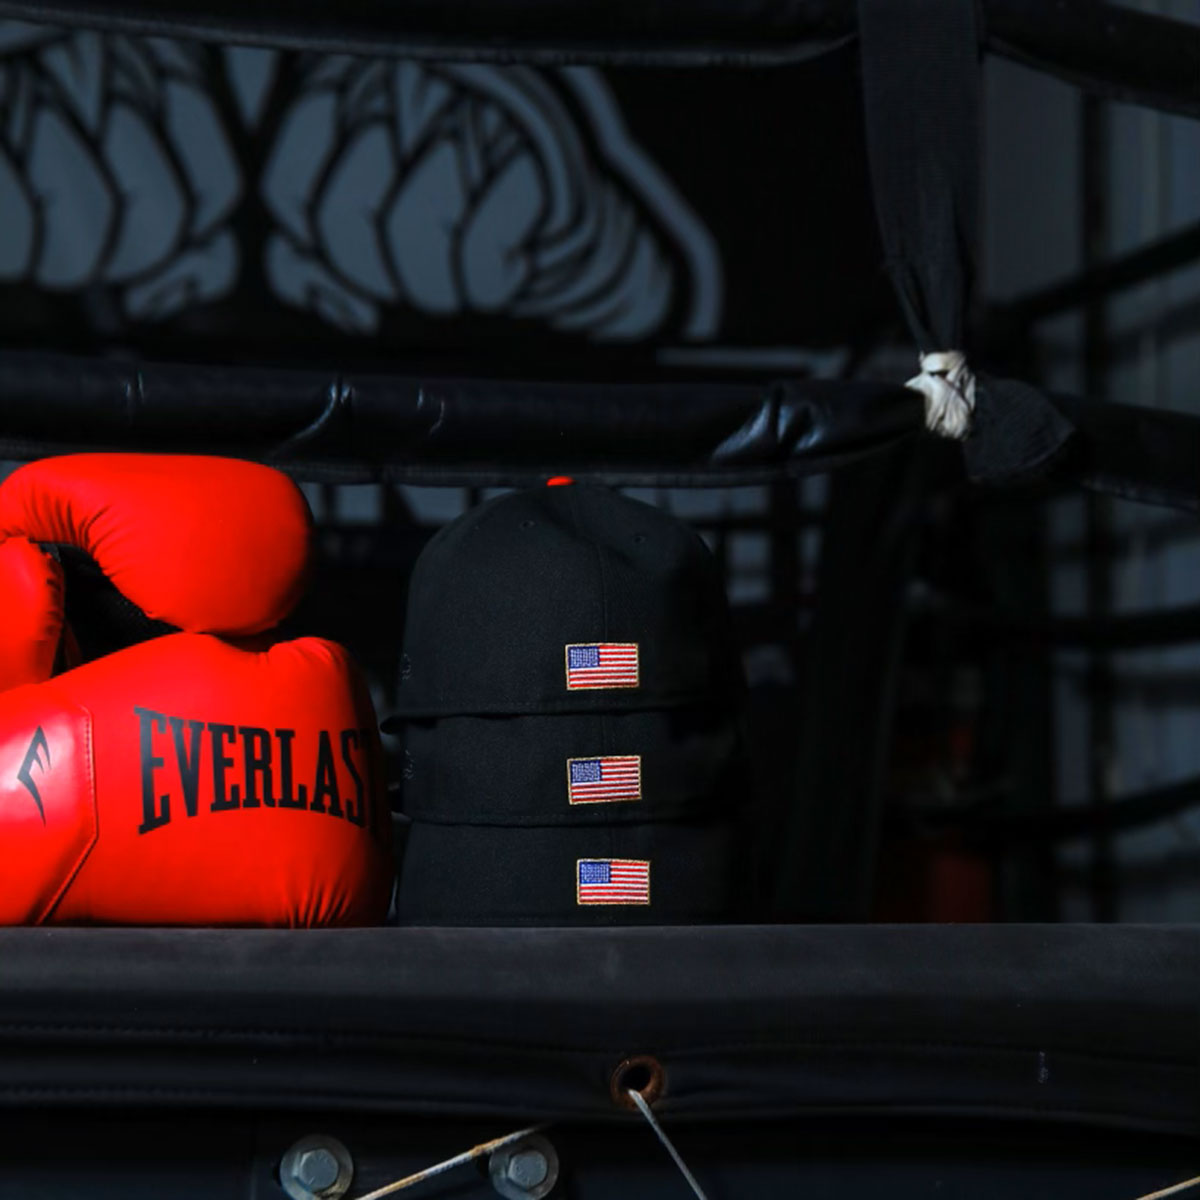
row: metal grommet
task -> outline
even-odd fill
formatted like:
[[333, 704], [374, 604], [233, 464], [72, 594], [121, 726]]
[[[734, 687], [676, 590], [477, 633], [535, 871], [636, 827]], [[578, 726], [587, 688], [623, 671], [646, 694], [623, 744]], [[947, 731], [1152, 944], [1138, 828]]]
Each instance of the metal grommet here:
[[610, 1079], [610, 1096], [617, 1106], [630, 1110], [636, 1110], [636, 1106], [627, 1094], [635, 1090], [650, 1106], [663, 1096], [666, 1089], [666, 1070], [657, 1058], [647, 1055], [637, 1055], [623, 1060], [614, 1070]]

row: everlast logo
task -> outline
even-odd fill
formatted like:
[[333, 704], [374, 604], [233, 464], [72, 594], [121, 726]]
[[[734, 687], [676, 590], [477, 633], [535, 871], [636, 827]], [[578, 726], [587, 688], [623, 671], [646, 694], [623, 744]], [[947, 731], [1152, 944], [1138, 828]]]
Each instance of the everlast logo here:
[[[367, 729], [318, 730], [313, 775], [298, 780], [294, 766], [298, 756], [295, 730], [239, 726], [195, 720], [134, 707], [139, 720], [143, 818], [138, 831], [143, 835], [166, 825], [179, 816], [178, 799], [187, 817], [196, 817], [202, 804], [210, 813], [253, 808], [306, 809], [376, 830], [370, 798], [371, 768]], [[207, 763], [212, 783], [211, 795], [200, 796], [201, 767]], [[161, 789], [174, 776], [179, 782], [178, 794]], [[176, 772], [168, 768], [168, 759], [173, 760]]]
[[[28, 790], [36, 805], [43, 824], [46, 823], [45, 812], [39, 789], [33, 777], [33, 771], [36, 766], [43, 774], [49, 770], [51, 763], [49, 746], [43, 728], [39, 725], [34, 734], [18, 773], [17, 778]], [[43, 752], [45, 756], [44, 763], [42, 758]]]

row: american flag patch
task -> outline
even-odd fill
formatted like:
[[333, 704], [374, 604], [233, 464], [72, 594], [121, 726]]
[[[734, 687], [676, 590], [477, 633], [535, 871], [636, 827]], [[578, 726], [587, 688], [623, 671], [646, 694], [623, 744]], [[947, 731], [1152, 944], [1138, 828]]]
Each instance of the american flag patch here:
[[565, 646], [566, 662], [566, 683], [568, 690], [619, 688], [637, 688], [639, 683], [638, 644], [574, 644]]
[[570, 804], [582, 804], [641, 800], [640, 756], [609, 756], [597, 758], [574, 758], [567, 760], [568, 799]]
[[584, 859], [577, 862], [577, 904], [582, 905], [650, 905], [650, 861], [610, 859], [591, 860]]

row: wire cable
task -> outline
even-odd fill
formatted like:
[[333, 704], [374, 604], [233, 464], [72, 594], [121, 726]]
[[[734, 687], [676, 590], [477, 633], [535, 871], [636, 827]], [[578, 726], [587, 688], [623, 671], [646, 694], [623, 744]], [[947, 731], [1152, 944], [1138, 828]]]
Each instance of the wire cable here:
[[651, 1127], [660, 1141], [666, 1149], [691, 1188], [698, 1200], [707, 1200], [706, 1195], [653, 1114], [649, 1104], [641, 1094], [635, 1090], [629, 1088], [628, 1095]]
[[489, 1154], [493, 1151], [542, 1131], [545, 1125], [535, 1125], [475, 1146], [461, 1154], [393, 1182], [355, 1199], [357, 1200], [377, 1200], [413, 1186]]
[[1195, 1187], [1200, 1186], [1200, 1176], [1198, 1176], [1161, 1190], [1138, 1197], [1137, 1200], [1159, 1200]]

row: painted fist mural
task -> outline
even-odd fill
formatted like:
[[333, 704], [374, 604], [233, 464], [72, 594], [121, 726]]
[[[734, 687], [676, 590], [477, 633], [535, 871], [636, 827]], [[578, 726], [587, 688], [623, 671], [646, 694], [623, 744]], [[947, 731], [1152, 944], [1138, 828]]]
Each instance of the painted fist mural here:
[[665, 174], [630, 136], [603, 77], [593, 70], [438, 64], [214, 47], [191, 42], [70, 31], [9, 21], [0, 23], [0, 280], [60, 295], [107, 287], [129, 321], [157, 320], [234, 294], [253, 272], [255, 304], [263, 292], [346, 333], [371, 334], [388, 318], [413, 314], [425, 321], [498, 316], [602, 342], [710, 338], [719, 325], [722, 296], [721, 264], [712, 237]]
[[228, 292], [237, 280], [240, 251], [226, 223], [241, 195], [241, 175], [205, 81], [206, 56], [201, 49], [173, 41], [63, 31], [13, 22], [0, 23], [0, 260], [0, 281], [27, 281], [44, 290], [68, 292], [99, 283], [117, 288], [127, 316], [152, 320]]
[[[539, 72], [528, 68], [376, 62], [339, 58], [316, 64], [285, 123], [263, 173], [262, 192], [281, 229], [268, 248], [269, 277], [280, 294], [348, 328], [373, 329], [382, 307], [407, 304], [435, 317], [478, 312], [541, 320], [560, 330], [584, 331], [599, 339], [634, 340], [657, 332], [681, 297], [689, 298], [683, 318], [691, 337], [711, 334], [719, 312], [719, 263], [709, 235], [654, 165], [629, 141], [611, 98], [594, 71]], [[579, 112], [591, 119], [587, 137], [577, 124]]]

